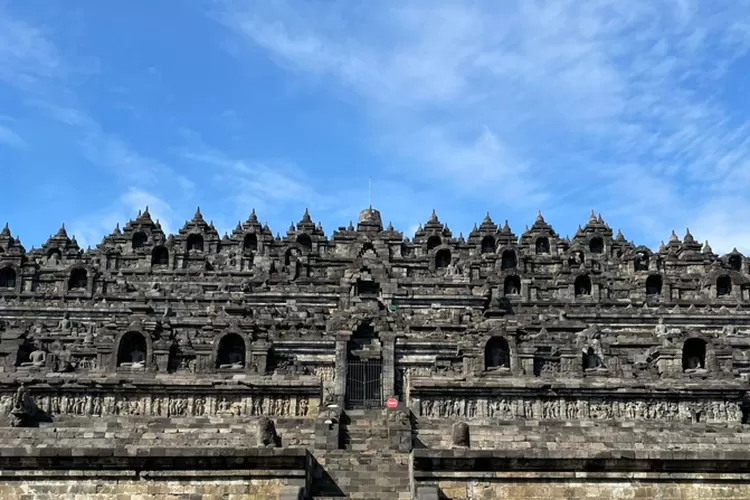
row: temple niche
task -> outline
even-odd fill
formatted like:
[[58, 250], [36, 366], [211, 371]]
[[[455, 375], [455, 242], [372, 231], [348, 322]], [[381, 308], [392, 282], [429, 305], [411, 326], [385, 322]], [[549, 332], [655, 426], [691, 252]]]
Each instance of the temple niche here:
[[450, 250], [444, 248], [437, 251], [435, 255], [435, 265], [436, 269], [445, 269], [449, 267], [452, 261], [452, 256]]
[[80, 268], [76, 268], [71, 271], [70, 277], [68, 281], [68, 290], [76, 290], [85, 289], [88, 284], [88, 274], [86, 270]]
[[145, 336], [139, 332], [132, 331], [124, 334], [120, 340], [117, 350], [117, 367], [136, 369], [145, 369], [147, 366], [147, 356], [148, 352], [147, 343]]
[[536, 254], [550, 254], [550, 245], [548, 237], [538, 237], [535, 243]]
[[11, 267], [5, 267], [0, 270], [0, 288], [15, 288], [16, 284], [16, 271]]
[[592, 291], [592, 286], [591, 281], [589, 277], [585, 275], [581, 275], [576, 278], [574, 284], [574, 290], [575, 296], [590, 296]]
[[218, 344], [216, 355], [216, 367], [220, 369], [239, 370], [245, 367], [246, 348], [244, 339], [238, 333], [228, 333], [221, 338]]
[[519, 277], [515, 275], [505, 276], [504, 283], [504, 295], [508, 296], [512, 295], [516, 295], [521, 293], [521, 281]]
[[592, 254], [602, 254], [604, 251], [604, 240], [600, 237], [595, 237], [590, 240], [589, 249]]
[[730, 276], [726, 275], [722, 275], [717, 278], [716, 285], [716, 292], [719, 297], [723, 296], [727, 296], [731, 294], [732, 290], [732, 282]]
[[516, 252], [512, 250], [506, 250], [502, 252], [501, 261], [501, 269], [506, 270], [515, 269], [517, 266], [517, 261]]
[[662, 280], [661, 276], [657, 275], [650, 275], [646, 281], [646, 296], [660, 296], [662, 292]]
[[638, 251], [635, 256], [634, 263], [634, 267], [635, 271], [648, 271], [649, 267], [650, 258], [648, 253], [644, 251]]
[[186, 240], [186, 249], [189, 251], [200, 252], [204, 252], [204, 239], [202, 235], [198, 234], [190, 234]]
[[436, 248], [442, 244], [442, 240], [439, 236], [435, 235], [428, 237], [427, 244], [427, 249], [428, 251], [432, 250]]
[[258, 245], [258, 240], [256, 234], [252, 233], [248, 233], [244, 238], [243, 243], [243, 250], [246, 252], [252, 252], [257, 251]]
[[682, 353], [682, 367], [684, 372], [689, 373], [705, 370], [706, 366], [706, 343], [704, 340], [697, 338], [690, 338], [684, 342]]
[[483, 254], [494, 253], [495, 249], [495, 241], [494, 237], [488, 235], [483, 238], [481, 242], [481, 253]]
[[502, 337], [492, 337], [487, 343], [485, 347], [485, 369], [489, 371], [506, 371], [510, 369], [510, 349], [507, 340]]
[[132, 237], [132, 249], [135, 250], [139, 249], [145, 246], [148, 240], [148, 236], [143, 232], [139, 231], [134, 233]]
[[166, 247], [162, 246], [156, 246], [152, 251], [152, 255], [151, 262], [152, 266], [164, 267], [169, 265], [169, 251]]

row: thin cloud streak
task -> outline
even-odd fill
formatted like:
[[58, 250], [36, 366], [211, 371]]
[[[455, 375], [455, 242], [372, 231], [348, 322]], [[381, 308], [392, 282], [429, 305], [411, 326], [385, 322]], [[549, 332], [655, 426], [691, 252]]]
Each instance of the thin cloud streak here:
[[238, 37], [263, 50], [284, 69], [338, 82], [338, 92], [358, 95], [363, 110], [376, 121], [385, 137], [374, 142], [414, 162], [413, 176], [425, 175], [438, 181], [449, 180], [456, 191], [484, 197], [503, 186], [515, 204], [538, 205], [589, 187], [566, 211], [578, 213], [582, 203], [616, 215], [616, 223], [636, 218], [644, 222], [640, 229], [651, 245], [668, 236], [671, 227], [684, 227], [714, 206], [741, 205], [727, 217], [738, 222], [737, 214], [750, 209], [750, 202], [735, 197], [750, 188], [745, 172], [750, 154], [749, 123], [729, 109], [708, 89], [721, 87], [736, 60], [746, 56], [750, 47], [750, 1], [736, 1], [722, 10], [688, 0], [675, 9], [669, 2], [560, 1], [484, 3], [424, 2], [413, 0], [388, 9], [359, 10], [335, 2], [325, 10], [317, 3], [314, 10], [281, 1], [260, 9], [240, 1], [226, 1], [218, 18]]

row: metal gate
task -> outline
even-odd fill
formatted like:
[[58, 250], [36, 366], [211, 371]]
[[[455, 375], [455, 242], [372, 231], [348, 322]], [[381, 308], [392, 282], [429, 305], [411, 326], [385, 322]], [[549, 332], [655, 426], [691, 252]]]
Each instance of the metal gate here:
[[379, 408], [383, 406], [382, 391], [382, 369], [381, 360], [354, 360], [348, 361], [347, 372], [346, 403], [346, 407], [350, 409]]

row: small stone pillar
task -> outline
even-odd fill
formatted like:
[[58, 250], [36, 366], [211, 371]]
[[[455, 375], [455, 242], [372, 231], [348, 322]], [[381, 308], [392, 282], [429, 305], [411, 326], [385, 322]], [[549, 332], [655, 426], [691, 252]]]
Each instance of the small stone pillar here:
[[412, 451], [412, 428], [410, 414], [408, 410], [402, 402], [397, 407], [387, 409], [387, 427], [389, 442], [389, 449], [407, 453]]
[[452, 448], [470, 448], [470, 436], [469, 425], [465, 422], [455, 422], [452, 427]]
[[251, 359], [245, 364], [248, 371], [251, 366], [255, 366], [259, 374], [265, 374], [267, 370], [268, 357], [271, 345], [270, 343], [264, 340], [259, 340], [252, 343], [250, 347], [250, 355]]
[[153, 370], [165, 373], [168, 369], [171, 346], [171, 342], [164, 340], [160, 340], [153, 343], [153, 363], [149, 366]]
[[341, 410], [339, 406], [335, 404], [330, 404], [321, 408], [315, 423], [314, 448], [320, 450], [335, 450], [340, 449], [341, 440], [340, 437], [340, 426]]
[[391, 332], [385, 332], [380, 335], [380, 339], [382, 343], [382, 360], [383, 364], [382, 375], [382, 387], [383, 397], [386, 398], [395, 396], [395, 335]]
[[334, 390], [334, 395], [336, 402], [339, 406], [343, 405], [346, 393], [347, 373], [347, 352], [348, 342], [351, 337], [351, 332], [338, 332], [336, 337], [335, 354], [335, 367]]
[[257, 441], [258, 447], [273, 448], [280, 446], [280, 439], [276, 431], [275, 425], [273, 421], [267, 417], [263, 416], [258, 420]]

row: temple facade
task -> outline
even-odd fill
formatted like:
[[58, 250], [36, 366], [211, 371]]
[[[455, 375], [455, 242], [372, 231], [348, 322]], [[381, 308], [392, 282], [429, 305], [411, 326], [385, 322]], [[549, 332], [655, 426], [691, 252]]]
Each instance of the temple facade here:
[[719, 256], [687, 232], [681, 239], [675, 233], [657, 250], [635, 245], [593, 213], [572, 239], [560, 237], [541, 215], [519, 236], [487, 217], [466, 236], [455, 236], [434, 212], [410, 239], [383, 222], [377, 209], [363, 209], [357, 222], [327, 235], [307, 212], [280, 237], [254, 214], [223, 237], [198, 211], [176, 234], [166, 234], [147, 209], [85, 252], [63, 227], [39, 248], [27, 250], [5, 225], [0, 241], [0, 498], [149, 498], [318, 499], [331, 498], [424, 499], [645, 498], [750, 499], [750, 397], [750, 261], [737, 251]]

